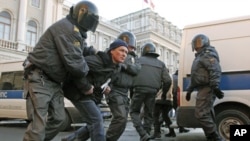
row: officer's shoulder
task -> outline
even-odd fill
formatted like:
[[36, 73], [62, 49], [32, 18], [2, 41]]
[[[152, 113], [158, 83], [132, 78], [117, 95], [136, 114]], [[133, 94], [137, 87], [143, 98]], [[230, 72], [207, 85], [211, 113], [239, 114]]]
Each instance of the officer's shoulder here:
[[217, 56], [218, 55], [214, 47], [210, 47], [208, 48], [204, 51], [204, 55], [209, 56]]

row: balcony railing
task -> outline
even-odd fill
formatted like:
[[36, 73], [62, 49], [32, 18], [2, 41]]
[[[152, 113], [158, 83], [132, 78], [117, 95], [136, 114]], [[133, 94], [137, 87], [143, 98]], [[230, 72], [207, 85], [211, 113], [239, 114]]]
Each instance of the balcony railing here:
[[17, 50], [17, 43], [15, 42], [4, 40], [1, 39], [0, 42], [0, 47], [3, 48], [13, 50]]
[[18, 50], [18, 43], [13, 41], [6, 40], [0, 39], [0, 48], [2, 48], [12, 50], [23, 52], [30, 52], [34, 49], [32, 48], [34, 47], [26, 45], [24, 50]]

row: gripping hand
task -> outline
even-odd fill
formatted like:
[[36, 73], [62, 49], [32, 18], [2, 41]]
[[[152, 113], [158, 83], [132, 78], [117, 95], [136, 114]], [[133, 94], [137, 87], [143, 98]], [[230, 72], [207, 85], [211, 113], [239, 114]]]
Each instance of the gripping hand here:
[[191, 96], [191, 92], [187, 92], [186, 96], [186, 100], [189, 101], [190, 101]]
[[191, 94], [193, 91], [193, 89], [192, 88], [188, 88], [188, 90], [186, 96], [186, 100], [189, 101], [190, 101], [191, 95]]
[[222, 99], [224, 97], [224, 93], [217, 87], [216, 86], [213, 90], [214, 93], [218, 99]]

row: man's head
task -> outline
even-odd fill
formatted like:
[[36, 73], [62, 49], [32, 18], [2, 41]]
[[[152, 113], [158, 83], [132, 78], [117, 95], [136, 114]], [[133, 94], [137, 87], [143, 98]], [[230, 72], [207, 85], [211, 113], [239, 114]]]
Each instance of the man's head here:
[[74, 7], [73, 5], [73, 12], [72, 16], [76, 21], [78, 25], [82, 30], [86, 32], [89, 31], [95, 32], [96, 29], [99, 22], [99, 18], [98, 9], [95, 4], [91, 2], [86, 0], [81, 0], [83, 1], [79, 1]]
[[125, 60], [127, 56], [128, 51], [128, 47], [127, 43], [120, 39], [117, 39], [111, 43], [109, 48], [108, 52], [111, 56], [113, 61], [113, 63], [117, 64], [119, 63], [123, 63]]
[[134, 34], [128, 31], [125, 31], [123, 32], [118, 35], [118, 39], [120, 39], [124, 41], [128, 44], [128, 50], [129, 52], [137, 50], [136, 49], [136, 38]]
[[160, 56], [158, 55], [160, 54], [156, 53], [156, 48], [154, 44], [152, 43], [147, 43], [143, 45], [142, 48], [142, 55], [141, 53], [142, 56], [149, 55], [156, 57]]
[[210, 41], [208, 37], [206, 35], [202, 34], [199, 34], [195, 36], [192, 41], [192, 51], [195, 51], [193, 50], [198, 51], [202, 48], [205, 47], [206, 47], [210, 45]]

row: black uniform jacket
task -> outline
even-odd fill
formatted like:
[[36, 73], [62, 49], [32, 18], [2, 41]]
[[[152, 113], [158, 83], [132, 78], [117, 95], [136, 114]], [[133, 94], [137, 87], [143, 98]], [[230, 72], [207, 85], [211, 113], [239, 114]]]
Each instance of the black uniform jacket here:
[[[89, 71], [86, 77], [85, 78], [73, 77], [70, 74], [69, 76], [63, 85], [63, 89], [66, 97], [71, 100], [88, 99], [90, 98], [96, 101], [96, 103], [99, 103], [103, 96], [102, 93], [102, 89], [99, 87], [103, 84], [111, 77], [111, 81], [110, 85], [112, 88], [112, 83], [114, 80], [113, 76], [114, 77], [116, 73], [120, 71], [120, 66], [119, 64], [117, 65], [113, 63], [111, 58], [109, 54], [103, 52], [99, 52], [95, 55], [86, 56], [85, 59], [89, 67]], [[95, 87], [94, 92], [94, 94], [89, 95], [85, 95], [84, 92], [86, 92], [91, 86], [92, 85]]]
[[67, 18], [64, 18], [55, 23], [47, 29], [45, 33], [41, 37], [39, 41], [34, 48], [32, 53], [31, 51], [27, 58], [29, 61], [37, 67], [43, 70], [46, 75], [54, 81], [60, 83], [64, 81], [68, 72], [74, 77], [82, 77], [86, 76], [89, 69], [83, 55], [83, 50], [86, 46], [85, 40], [87, 37], [86, 33], [81, 33], [78, 27], [74, 23], [70, 17], [71, 16], [67, 16]]

